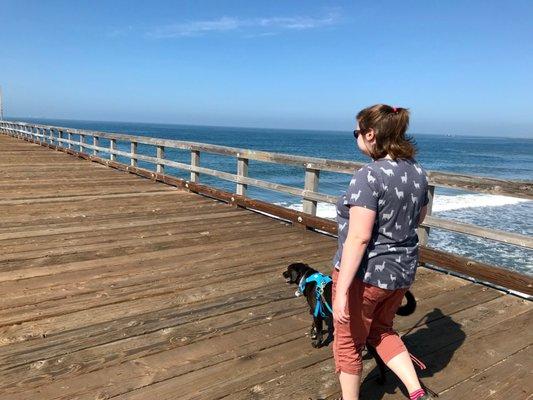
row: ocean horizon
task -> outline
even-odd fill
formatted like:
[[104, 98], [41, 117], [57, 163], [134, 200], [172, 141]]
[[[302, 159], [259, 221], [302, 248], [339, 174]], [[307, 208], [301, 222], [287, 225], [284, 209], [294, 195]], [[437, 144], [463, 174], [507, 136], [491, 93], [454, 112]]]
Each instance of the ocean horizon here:
[[[133, 125], [141, 124], [144, 125], [151, 125], [198, 128], [198, 127], [207, 128], [217, 128], [253, 130], [270, 130], [293, 131], [324, 133], [330, 132], [335, 133], [346, 133], [346, 130], [338, 129], [322, 129], [300, 128], [289, 128], [273, 127], [218, 125], [170, 122], [140, 121], [104, 120], [80, 119], [56, 118], [32, 117], [19, 117], [5, 116], [3, 120], [14, 121], [21, 121], [36, 122], [40, 121], [44, 124], [51, 121], [57, 122], [61, 121], [79, 123], [87, 123]], [[533, 141], [533, 134], [526, 136], [492, 135], [480, 135], [457, 133], [446, 133], [410, 132], [407, 134], [418, 136], [440, 136], [451, 137], [459, 136], [469, 138], [486, 138], [491, 139], [496, 138], [507, 139], [524, 139]]]
[[[331, 159], [370, 162], [357, 148], [351, 131], [337, 131], [209, 126], [155, 123], [41, 119], [33, 118], [9, 118], [13, 120], [25, 121], [66, 127], [214, 144], [226, 146]], [[419, 151], [415, 158], [428, 170], [514, 180], [533, 181], [533, 138], [518, 138], [487, 136], [450, 135], [419, 133], [411, 133]], [[532, 235], [533, 201], [513, 197], [470, 192], [436, 187], [433, 207], [433, 216], [526, 235]], [[520, 247], [432, 228], [429, 239], [429, 246], [516, 271], [533, 275], [533, 251]], [[303, 188], [304, 176], [303, 168], [262, 162], [251, 160], [249, 164], [249, 177]], [[248, 186], [247, 196], [301, 211], [301, 200], [297, 197]], [[345, 190], [351, 175], [321, 171], [319, 192], [337, 196]], [[236, 159], [232, 157], [202, 153], [200, 165], [221, 171], [236, 173]], [[236, 184], [200, 174], [201, 183], [234, 192]], [[165, 157], [180, 162], [190, 163], [190, 152], [166, 148]], [[319, 202], [316, 215], [326, 218], [335, 219], [335, 205]], [[165, 166], [166, 173], [189, 180], [189, 173]], [[153, 148], [139, 144], [138, 151], [142, 154], [153, 154]], [[129, 144], [117, 142], [118, 150], [129, 152]], [[138, 165], [143, 168], [154, 169], [151, 164], [139, 161]], [[118, 162], [129, 163], [129, 159], [119, 156]], [[105, 140], [101, 140], [101, 146], [107, 145]]]

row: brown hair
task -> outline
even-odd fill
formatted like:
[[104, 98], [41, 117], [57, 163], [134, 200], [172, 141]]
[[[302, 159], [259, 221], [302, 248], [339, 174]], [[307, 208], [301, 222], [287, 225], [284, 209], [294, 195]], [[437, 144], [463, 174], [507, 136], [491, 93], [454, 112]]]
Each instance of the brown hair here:
[[405, 135], [409, 122], [409, 112], [407, 108], [392, 107], [388, 105], [380, 104], [376, 104], [360, 111], [357, 115], [357, 120], [362, 134], [367, 130], [372, 129], [375, 131], [376, 139], [375, 147], [373, 151], [372, 158], [377, 159], [385, 157], [388, 153], [393, 159], [402, 158], [408, 159], [413, 157], [417, 152], [416, 144], [413, 138]]

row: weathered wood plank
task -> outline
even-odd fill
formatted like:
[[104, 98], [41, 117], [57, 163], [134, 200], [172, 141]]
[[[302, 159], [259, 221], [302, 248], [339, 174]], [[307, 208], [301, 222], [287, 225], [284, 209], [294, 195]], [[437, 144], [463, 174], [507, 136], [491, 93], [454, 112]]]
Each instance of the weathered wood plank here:
[[98, 195], [87, 195], [79, 196], [81, 195], [43, 198], [34, 198], [28, 197], [24, 199], [10, 200], [4, 200], [0, 199], [0, 205], [21, 205], [37, 203], [41, 204], [63, 202], [69, 201], [73, 202], [77, 202], [81, 200], [87, 201], [95, 199], [132, 198], [137, 197], [146, 197], [167, 196], [171, 195], [178, 196], [182, 196], [191, 195], [178, 189], [165, 188], [167, 189], [141, 193], [137, 192], [115, 193], [105, 193]]
[[497, 400], [520, 399], [529, 399], [533, 394], [533, 373], [531, 367], [531, 361], [533, 358], [533, 346], [529, 346], [495, 364], [440, 394], [439, 398], [443, 400], [476, 398], [480, 399]]
[[[107, 285], [102, 285], [102, 279], [96, 279], [96, 283], [101, 285], [99, 291], [92, 282], [80, 282], [69, 291], [64, 286], [62, 291], [53, 297], [45, 294], [44, 298], [36, 293], [29, 303], [24, 304], [25, 300], [19, 301], [15, 298], [9, 301], [6, 308], [0, 309], [0, 326], [16, 324], [74, 312], [78, 310], [85, 310], [110, 303], [123, 302], [142, 297], [156, 296], [170, 292], [185, 290], [196, 287], [195, 279], [199, 279], [204, 287], [230, 279], [249, 277], [259, 273], [277, 274], [279, 279], [281, 272], [272, 268], [275, 259], [265, 265], [251, 262], [236, 265], [233, 256], [222, 254], [217, 260], [221, 267], [214, 266], [212, 259], [183, 266], [181, 262], [179, 267], [171, 268], [165, 271], [151, 269], [151, 273], [134, 276], [130, 276], [126, 279], [114, 280]], [[189, 268], [194, 264], [198, 265], [192, 273]], [[314, 247], [311, 243], [307, 248], [308, 253]], [[243, 253], [242, 257], [251, 257], [250, 254]], [[67, 296], [69, 301], [64, 301]]]

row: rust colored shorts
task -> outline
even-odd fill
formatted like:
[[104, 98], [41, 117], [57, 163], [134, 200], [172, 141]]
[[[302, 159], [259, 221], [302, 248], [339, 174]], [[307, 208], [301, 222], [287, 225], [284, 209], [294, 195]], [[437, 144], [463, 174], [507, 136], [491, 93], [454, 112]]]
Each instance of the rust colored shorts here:
[[[382, 360], [386, 363], [399, 354], [407, 350], [402, 341], [392, 327], [395, 314], [400, 305], [407, 289], [387, 290], [365, 283], [359, 279], [355, 278], [348, 292], [348, 307], [349, 323], [340, 324], [334, 321], [334, 333], [333, 352], [335, 363], [335, 372], [340, 373], [341, 371], [352, 374], [360, 375], [362, 371], [362, 352], [367, 341], [370, 345], [374, 346]], [[339, 271], [333, 267], [332, 278], [332, 302], [335, 298], [336, 287]]]

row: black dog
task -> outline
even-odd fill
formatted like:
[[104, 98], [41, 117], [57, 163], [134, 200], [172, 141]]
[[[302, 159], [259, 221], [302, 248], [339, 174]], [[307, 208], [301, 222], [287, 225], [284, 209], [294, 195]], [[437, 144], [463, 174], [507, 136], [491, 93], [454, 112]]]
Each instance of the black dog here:
[[[316, 317], [314, 316], [310, 332], [310, 336], [312, 340], [312, 346], [316, 348], [329, 345], [333, 340], [333, 334], [334, 330], [333, 323], [333, 315], [327, 310], [325, 318], [319, 313]], [[300, 285], [302, 279], [305, 279], [318, 271], [303, 263], [293, 263], [288, 266], [286, 271], [283, 272], [283, 276], [288, 284], [295, 284]], [[411, 291], [406, 291], [405, 296], [407, 303], [399, 308], [396, 312], [397, 315], [404, 316], [412, 314], [416, 308], [416, 301]], [[310, 314], [314, 315], [314, 311], [316, 306], [316, 296], [315, 292], [316, 286], [315, 282], [309, 282], [305, 287], [303, 295], [305, 296], [310, 307]], [[380, 371], [380, 377], [377, 382], [383, 383], [385, 380], [385, 365], [377, 353], [376, 349], [367, 343], [366, 346], [369, 352], [375, 359]], [[323, 288], [323, 298], [332, 309], [332, 283], [330, 282]], [[325, 319], [328, 329], [328, 337], [323, 341], [323, 323]]]

